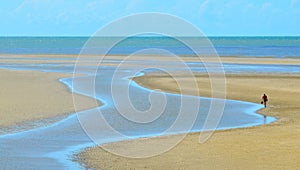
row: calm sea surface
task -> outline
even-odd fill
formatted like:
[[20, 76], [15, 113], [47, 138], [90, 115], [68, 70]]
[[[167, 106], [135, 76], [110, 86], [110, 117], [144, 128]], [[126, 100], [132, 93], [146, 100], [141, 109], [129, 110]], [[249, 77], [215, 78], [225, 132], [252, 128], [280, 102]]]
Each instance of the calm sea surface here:
[[[104, 53], [108, 46], [116, 41], [118, 38], [101, 37], [93, 38], [94, 43], [93, 45], [85, 46], [86, 42], [91, 38], [87, 37], [0, 37], [0, 54], [75, 54], [79, 54], [83, 48], [89, 48], [89, 52], [98, 54]], [[300, 57], [300, 37], [210, 37], [208, 38], [220, 56], [253, 56], [260, 57], [258, 56], [281, 57]], [[176, 38], [164, 37], [129, 37], [115, 44], [108, 52], [108, 54], [130, 54], [144, 49], [155, 48], [162, 49], [178, 55], [190, 55], [195, 53], [188, 47]], [[205, 43], [204, 38], [190, 38], [182, 38], [188, 41], [190, 46], [194, 48], [198, 48], [200, 52], [206, 53], [206, 49], [210, 44]]]

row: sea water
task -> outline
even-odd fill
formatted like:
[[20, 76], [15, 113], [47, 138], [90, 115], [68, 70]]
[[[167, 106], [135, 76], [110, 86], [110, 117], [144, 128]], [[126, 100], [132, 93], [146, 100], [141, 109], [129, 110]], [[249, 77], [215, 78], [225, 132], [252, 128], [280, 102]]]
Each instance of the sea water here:
[[[300, 57], [300, 37], [268, 37], [262, 36], [260, 37], [207, 37], [207, 38], [220, 56], [251, 56], [260, 57], [264, 56], [273, 57]], [[0, 54], [79, 54], [85, 44], [91, 37], [0, 37]], [[177, 55], [192, 55], [194, 54], [189, 47], [185, 46], [175, 37], [123, 37], [122, 41], [117, 43], [107, 54], [130, 54], [139, 50], [147, 48], [157, 48], [166, 50]], [[97, 40], [95, 46], [87, 48], [94, 48], [94, 51], [90, 50], [91, 53], [102, 53], [101, 47], [102, 48], [114, 42], [119, 38], [105, 37], [92, 37]], [[205, 55], [205, 48], [202, 47], [208, 45], [207, 43], [201, 44], [203, 37], [186, 37], [182, 40], [188, 40], [194, 48], [201, 47], [203, 48], [203, 52]]]

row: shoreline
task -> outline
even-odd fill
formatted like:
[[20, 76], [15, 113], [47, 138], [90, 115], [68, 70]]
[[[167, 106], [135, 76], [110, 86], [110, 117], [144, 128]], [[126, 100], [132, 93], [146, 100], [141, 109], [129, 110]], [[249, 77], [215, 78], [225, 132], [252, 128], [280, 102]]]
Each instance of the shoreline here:
[[[28, 54], [23, 55], [19, 54], [9, 54], [9, 57], [4, 54], [0, 54], [1, 62], [6, 63], [17, 63], [21, 64], [24, 63], [41, 64], [60, 63], [71, 64], [71, 65], [76, 63], [77, 57], [81, 56], [82, 57], [86, 57], [85, 62], [91, 65], [96, 61], [104, 57], [108, 61], [121, 60], [125, 59], [123, 54], [117, 55], [105, 55], [105, 56], [89, 54], [78, 55], [60, 54], [58, 55], [54, 54], [48, 55], [50, 54], [43, 54], [39, 55], [33, 54]], [[296, 66], [300, 65], [300, 57], [267, 57], [261, 56], [263, 57], [253, 56], [221, 56], [213, 58], [209, 58], [209, 56], [201, 56], [205, 61], [202, 62], [221, 62], [227, 64], [256, 64], [285, 65], [292, 65]], [[169, 56], [151, 55], [141, 55], [135, 56], [130, 58], [137, 61], [146, 59], [149, 60], [156, 60], [158, 59], [162, 61], [167, 61], [173, 58]], [[184, 56], [178, 55], [183, 61], [188, 62], [201, 62], [201, 58], [193, 56]], [[43, 58], [48, 60], [38, 60]], [[14, 58], [8, 58], [12, 56]], [[112, 62], [111, 65], [115, 65]]]
[[[76, 160], [82, 163], [87, 168], [97, 169], [101, 168], [106, 169], [109, 167], [122, 168], [141, 168], [145, 167], [153, 169], [158, 169], [162, 168], [167, 169], [178, 168], [176, 169], [193, 168], [222, 168], [247, 168], [245, 167], [258, 168], [277, 169], [298, 167], [299, 163], [295, 159], [300, 155], [292, 152], [300, 147], [292, 143], [289, 149], [277, 151], [276, 142], [284, 140], [280, 136], [282, 135], [295, 134], [295, 132], [285, 133], [300, 126], [291, 119], [300, 120], [299, 116], [295, 117], [291, 117], [297, 109], [288, 115], [277, 110], [287, 109], [278, 107], [278, 102], [271, 99], [268, 108], [258, 110], [258, 114], [274, 116], [278, 118], [277, 122], [260, 126], [254, 126], [243, 128], [220, 130], [216, 131], [210, 140], [201, 146], [196, 142], [200, 132], [189, 133], [185, 139], [177, 146], [164, 154], [146, 159], [137, 160], [114, 155], [105, 151], [100, 147], [96, 147], [88, 148], [82, 152], [76, 155]], [[146, 87], [152, 89], [160, 89], [169, 92], [177, 92], [170, 80], [156, 73], [155, 75], [147, 75], [139, 80], [135, 79], [141, 86], [145, 87], [145, 81], [149, 81]], [[271, 153], [276, 152], [280, 152], [277, 154], [271, 154], [271, 157], [265, 157], [265, 164], [259, 160], [257, 164], [253, 164], [259, 156], [253, 155], [240, 162], [233, 162], [234, 159], [241, 160], [237, 157], [233, 159], [233, 155], [227, 152], [229, 148], [233, 149], [233, 154], [243, 157], [248, 154], [241, 152], [231, 145], [235, 145], [242, 146], [251, 150], [268, 147], [267, 151]], [[172, 140], [173, 136], [160, 136], [162, 137], [145, 138], [128, 141], [122, 141], [105, 145], [111, 148], [117, 148], [123, 150], [133, 145], [147, 145]], [[255, 142], [257, 146], [252, 147], [244, 144], [249, 142], [235, 142], [238, 141], [252, 141], [258, 139], [261, 143], [275, 141], [275, 146], [270, 148], [266, 145], [262, 145]], [[282, 83], [282, 79], [293, 80], [298, 79], [298, 75], [277, 75], [267, 75], [270, 77], [266, 81], [270, 80], [277, 76], [278, 81]], [[200, 149], [203, 153], [213, 154], [213, 157], [201, 155], [202, 159], [189, 159], [194, 156], [197, 158], [197, 151]], [[265, 75], [248, 74], [248, 79], [258, 77], [259, 81], [265, 80]], [[238, 77], [242, 79], [246, 75], [229, 75], [230, 78]], [[286, 151], [289, 153], [289, 158], [282, 157]], [[200, 162], [209, 162], [205, 165], [200, 165], [195, 162]], [[214, 158], [224, 155], [216, 161]], [[266, 138], [263, 136], [273, 136], [273, 138]], [[177, 162], [179, 157], [183, 162]], [[274, 166], [274, 160], [279, 160]], [[228, 141], [225, 144], [219, 141]], [[213, 148], [219, 145], [218, 150]], [[252, 102], [253, 100], [241, 100]], [[299, 84], [298, 80], [294, 87]], [[171, 90], [165, 87], [170, 86]], [[236, 140], [229, 140], [225, 138], [234, 139]], [[299, 90], [295, 89], [299, 95]], [[260, 102], [259, 95], [257, 100]], [[292, 102], [293, 105], [298, 102]], [[228, 144], [233, 142], [237, 144]], [[218, 153], [216, 156], [212, 153]], [[164, 82], [165, 86], [160, 82]], [[207, 92], [205, 96], [209, 96]], [[98, 159], [100, 156], [102, 160]], [[291, 162], [289, 164], [284, 162]], [[294, 142], [294, 140], [289, 142]]]
[[[111, 146], [119, 148], [120, 144], [126, 143], [137, 142], [147, 140], [163, 139], [168, 138], [172, 138], [181, 135], [197, 135], [201, 133], [211, 130], [197, 131], [199, 130], [193, 130], [189, 132], [183, 132], [173, 133], [162, 135], [157, 135], [144, 137], [140, 137], [118, 141], [110, 142], [101, 144], [101, 146], [107, 146], [111, 149], [110, 145]], [[72, 160], [77, 162], [84, 168], [91, 168], [85, 164], [82, 157], [82, 153], [85, 152], [93, 151], [93, 149], [97, 149], [101, 148], [97, 145], [93, 145], [95, 146], [90, 146], [83, 148], [85, 149], [77, 150], [75, 153]], [[263, 126], [275, 123], [279, 120], [276, 117], [275, 120], [268, 120], [272, 122], [265, 122], [264, 124], [258, 123], [260, 124], [248, 124], [241, 126], [235, 127], [235, 126], [218, 129], [214, 130], [217, 132], [224, 132], [233, 130], [238, 129], [246, 129], [255, 127], [259, 126]], [[251, 114], [249, 115], [255, 114], [263, 116], [264, 115], [258, 112], [264, 108], [258, 107], [259, 105], [255, 103], [247, 101], [235, 100], [230, 99], [226, 99], [226, 101], [231, 101], [249, 104], [253, 105], [250, 109], [251, 111], [244, 114]], [[138, 76], [136, 77], [127, 78], [130, 80], [133, 80], [136, 85], [140, 88], [144, 89], [148, 91], [152, 91], [154, 89], [152, 88], [146, 87], [142, 85], [133, 79], [140, 77], [144, 79], [144, 76]], [[177, 95], [177, 93], [163, 92], [166, 93]], [[201, 98], [209, 98], [211, 97], [199, 96]], [[267, 120], [268, 118], [272, 119], [274, 117], [267, 116]], [[145, 77], [148, 77], [147, 74]], [[135, 167], [131, 167], [129, 168], [133, 168]], [[100, 168], [98, 167], [99, 168], [94, 168], [96, 169]], [[131, 159], [133, 158], [128, 158]]]
[[[82, 149], [82, 148], [80, 148], [81, 146], [85, 146], [85, 145], [80, 145], [80, 146], [78, 146], [79, 148], [77, 148], [77, 146], [74, 147], [74, 149], [76, 149], [76, 150], [73, 151], [81, 151], [81, 150], [77, 150], [77, 149]], [[66, 84], [68, 88], [68, 83], [64, 82], [64, 80], [63, 80], [64, 78], [58, 80], [61, 80], [61, 81], [59, 81], [59, 82]], [[64, 150], [59, 153], [64, 153], [67, 152], [67, 150], [66, 151]], [[70, 90], [70, 87], [69, 87], [69, 90]], [[34, 130], [37, 130], [37, 129], [34, 129]], [[144, 88], [143, 86], [142, 88]], [[76, 91], [75, 93], [77, 93]], [[86, 95], [84, 95], [85, 97]], [[64, 120], [62, 120], [63, 122]], [[87, 145], [88, 147], [89, 145]], [[149, 89], [146, 89], [149, 90]], [[51, 125], [50, 125], [51, 128]], [[179, 135], [177, 134], [177, 135]], [[232, 127], [231, 127], [232, 128]], [[236, 127], [235, 127], [236, 128]], [[43, 129], [43, 128], [42, 128]], [[175, 135], [175, 134], [174, 134]], [[76, 148], [77, 148], [77, 149]]]
[[[160, 139], [167, 140], [171, 140], [169, 139], [173, 137], [171, 136], [165, 136], [161, 137], [156, 137], [152, 138], [142, 139], [143, 141], [160, 140]], [[126, 148], [126, 143], [129, 143], [127, 142], [129, 141], [123, 141], [125, 142], [117, 143], [107, 144], [110, 145], [115, 146], [116, 144], [119, 145], [124, 145]], [[190, 138], [194, 138], [198, 133], [196, 131], [195, 133], [189, 134], [188, 133], [188, 137], [191, 136], [193, 136]], [[230, 129], [228, 130], [223, 130], [226, 132], [231, 132], [236, 130], [238, 131], [241, 129]], [[150, 77], [152, 76], [153, 79], [152, 80], [159, 78], [159, 77], [156, 76], [158, 75], [150, 75]], [[138, 163], [140, 164], [135, 164], [133, 165], [141, 166], [145, 163], [143, 162]], [[138, 140], [131, 141], [128, 142], [138, 142], [137, 143], [137, 145], [140, 141], [140, 139], [136, 139]], [[287, 75], [281, 75], [281, 78], [287, 78], [285, 77], [290, 75], [289, 74]], [[243, 75], [230, 75], [234, 77], [235, 76], [246, 77]], [[281, 121], [285, 122], [283, 123], [287, 123], [283, 118], [283, 121], [280, 117], [280, 122], [278, 123], [282, 123]], [[168, 79], [166, 77], [162, 77], [165, 79], [163, 79], [164, 81], [168, 82]], [[244, 128], [246, 129], [253, 129], [251, 128], [257, 129], [254, 127]], [[261, 112], [266, 112], [266, 110], [262, 110]], [[155, 83], [160, 85], [163, 83]], [[145, 75], [148, 76], [147, 79], [149, 78], [149, 75]], [[264, 126], [269, 126], [269, 125], [270, 124], [266, 125]], [[275, 125], [270, 125], [270, 126], [274, 126]], [[219, 132], [215, 132], [218, 133], [219, 135]], [[144, 142], [140, 143], [143, 144], [143, 143]], [[129, 167], [131, 166], [129, 165], [128, 165]], [[153, 86], [153, 81], [152, 84]], [[296, 78], [298, 78], [297, 76]], [[61, 83], [60, 81], [59, 83]], [[276, 123], [277, 125], [277, 122]], [[190, 143], [189, 144], [190, 146]], [[110, 158], [110, 155], [109, 156]], [[118, 159], [119, 161], [119, 158]], [[147, 162], [146, 163], [147, 165]]]

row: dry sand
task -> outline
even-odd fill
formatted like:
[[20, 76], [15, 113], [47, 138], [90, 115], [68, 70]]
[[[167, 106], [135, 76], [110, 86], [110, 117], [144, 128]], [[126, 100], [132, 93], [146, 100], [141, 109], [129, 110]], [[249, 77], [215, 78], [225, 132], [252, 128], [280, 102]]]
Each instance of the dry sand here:
[[[171, 150], [163, 154], [154, 157], [142, 159], [134, 159], [118, 156], [105, 151], [99, 147], [93, 148], [89, 148], [77, 155], [76, 159], [82, 163], [88, 168], [97, 169], [199, 169], [299, 169], [300, 165], [300, 87], [300, 75], [282, 75], [276, 74], [263, 75], [245, 74], [243, 75], [227, 75], [227, 98], [258, 103], [261, 101], [261, 96], [264, 92], [269, 95], [269, 103], [268, 108], [258, 111], [263, 114], [277, 117], [278, 121], [271, 124], [261, 126], [227, 130], [215, 132], [211, 138], [206, 142], [202, 144], [198, 143], [199, 133], [195, 133], [189, 134], [184, 140]], [[160, 89], [174, 93], [178, 93], [178, 87], [175, 81], [171, 78], [162, 74], [150, 74], [143, 77], [138, 77], [133, 80], [146, 87], [154, 89]], [[106, 144], [106, 146], [120, 151], [126, 152], [128, 147], [140, 145], [146, 147], [150, 145], [157, 145], [163, 142], [169, 142], [173, 140], [173, 136], [162, 137], [143, 139]], [[201, 96], [210, 96], [210, 84], [207, 75], [197, 75], [197, 79]], [[259, 63], [279, 64], [276, 61], [273, 63], [268, 59]], [[248, 64], [253, 62], [257, 63], [255, 59], [243, 61]], [[191, 79], [182, 75], [182, 79], [186, 81], [191, 81]], [[234, 62], [238, 59], [234, 59], [226, 62]], [[283, 63], [291, 62], [288, 60]]]
[[[66, 63], [70, 64], [75, 62], [77, 58], [85, 59], [85, 62], [91, 62], [96, 65], [95, 61], [99, 62], [102, 57], [106, 60], [117, 60], [121, 61], [129, 56], [119, 55], [108, 55], [104, 56], [94, 55], [56, 55], [58, 54], [52, 55], [48, 55], [44, 54], [38, 55], [26, 55], [4, 54], [0, 55], [1, 62], [16, 63]], [[206, 62], [212, 62], [221, 61], [224, 63], [236, 63], [259, 64], [281, 64], [300, 65], [300, 59], [293, 57], [280, 58], [264, 57], [245, 57], [233, 56], [219, 57], [221, 58], [215, 57], [203, 56], [197, 57], [186, 56], [179, 58], [184, 61], [191, 62], [198, 62], [202, 60]], [[153, 60], [168, 61], [174, 58], [169, 56], [149, 55], [140, 55], [136, 56], [130, 56], [130, 60]], [[39, 60], [45, 58], [50, 60]]]
[[[274, 116], [280, 119], [275, 123], [262, 126], [228, 130], [215, 132], [213, 136], [204, 144], [198, 144], [199, 133], [190, 134], [179, 144], [168, 152], [155, 157], [144, 159], [133, 159], [116, 156], [99, 148], [89, 148], [78, 155], [77, 159], [87, 167], [98, 169], [169, 169], [300, 169], [300, 149], [299, 145], [300, 141], [300, 75], [258, 75], [249, 74], [245, 75], [227, 75], [227, 98], [259, 103], [262, 92], [267, 92], [270, 98], [269, 107], [259, 112], [264, 114]], [[25, 122], [65, 115], [74, 111], [72, 96], [65, 85], [56, 81], [60, 78], [71, 76], [68, 74], [48, 73], [32, 71], [16, 71], [0, 70], [1, 87], [0, 92], [0, 127], [19, 125]], [[175, 93], [179, 92], [175, 81], [166, 75], [160, 74], [151, 74], [144, 77], [134, 78], [138, 83], [149, 88], [160, 89]], [[277, 64], [285, 64], [300, 65], [300, 60], [292, 58], [285, 59], [261, 58], [223, 57], [221, 62], [232, 63]], [[41, 63], [60, 62], [73, 64], [75, 60], [52, 60], [46, 61], [35, 59], [40, 57], [59, 58], [75, 58], [78, 56], [32, 55], [24, 56], [31, 60], [25, 61], [17, 59], [25, 57], [18, 55], [2, 55], [1, 62], [16, 63]], [[160, 143], [167, 143], [173, 140], [173, 136], [160, 137], [107, 144], [110, 148], [124, 151], [133, 144], [146, 147]], [[192, 95], [210, 96], [210, 85], [207, 75], [197, 75], [200, 93]], [[82, 110], [97, 105], [93, 99], [81, 96], [82, 100]], [[125, 58], [121, 56], [110, 56], [110, 59], [117, 60]], [[181, 74], [182, 79], [188, 83], [191, 79]], [[199, 61], [194, 58], [185, 58], [184, 61]], [[170, 59], [158, 57], [161, 61]], [[192, 93], [192, 89], [187, 92]]]
[[[57, 80], [60, 78], [73, 76], [69, 74], [49, 73], [34, 71], [22, 71], [0, 70], [0, 80], [1, 84], [0, 93], [0, 101], [1, 105], [0, 110], [0, 127], [14, 126], [23, 124], [32, 121], [40, 120], [48, 118], [52, 118], [63, 115], [67, 115], [74, 112], [73, 98], [71, 93], [66, 86]], [[80, 110], [86, 109], [97, 106], [99, 104], [91, 98], [75, 94], [77, 99], [81, 101], [81, 105], [77, 108]]]

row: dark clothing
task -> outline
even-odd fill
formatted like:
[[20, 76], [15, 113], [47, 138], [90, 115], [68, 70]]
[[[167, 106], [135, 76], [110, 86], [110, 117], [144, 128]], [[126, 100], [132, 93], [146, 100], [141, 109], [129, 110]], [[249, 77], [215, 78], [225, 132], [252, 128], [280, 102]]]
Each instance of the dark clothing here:
[[267, 104], [268, 98], [266, 94], [265, 93], [262, 97], [263, 102], [265, 109]]
[[268, 97], [265, 95], [263, 95], [262, 98], [264, 102], [267, 102], [268, 101]]

